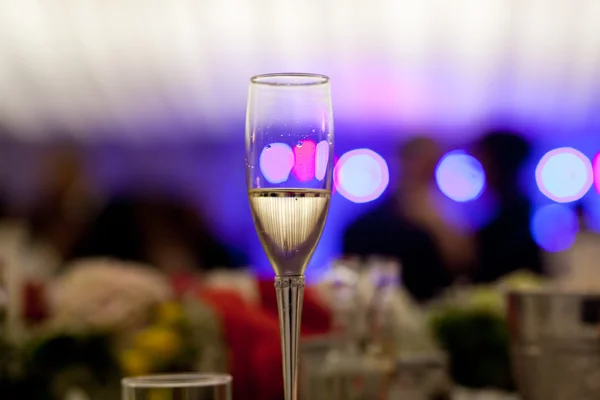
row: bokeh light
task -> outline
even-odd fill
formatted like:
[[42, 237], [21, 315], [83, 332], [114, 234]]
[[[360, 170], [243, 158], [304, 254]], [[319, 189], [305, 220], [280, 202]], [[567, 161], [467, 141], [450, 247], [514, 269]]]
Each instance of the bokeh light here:
[[311, 140], [298, 141], [298, 143], [293, 147], [293, 151], [295, 158], [295, 163], [292, 169], [293, 174], [299, 181], [304, 182], [310, 181], [311, 179], [315, 178], [316, 160], [316, 143]]
[[326, 174], [329, 157], [329, 143], [325, 140], [318, 142], [316, 147], [315, 170], [315, 177], [319, 180], [323, 180]]
[[387, 187], [389, 183], [389, 170], [386, 162], [380, 155], [369, 149], [356, 149], [346, 153], [340, 158], [335, 167], [334, 174], [334, 180], [338, 192], [347, 199], [356, 203], [364, 203], [372, 201], [380, 197]]
[[261, 153], [259, 161], [261, 171], [267, 181], [273, 184], [281, 183], [287, 180], [294, 165], [295, 160], [294, 153], [290, 147], [284, 143], [273, 143], [264, 147]]
[[[335, 173], [334, 173], [332, 185], [332, 197], [336, 192], [337, 194], [337, 185], [335, 175]], [[339, 157], [338, 156], [334, 156], [334, 172], [336, 167], [339, 161]]]
[[600, 193], [600, 152], [595, 155], [595, 156], [593, 160], [593, 168], [592, 166], [593, 173], [593, 177], [595, 190], [599, 193]]
[[438, 187], [446, 196], [455, 201], [460, 202], [465, 202], [473, 200], [480, 196], [485, 186], [485, 174], [481, 163], [474, 157], [461, 150], [456, 150], [446, 154], [439, 162], [435, 174]]
[[588, 191], [593, 183], [593, 171], [591, 161], [583, 153], [573, 148], [566, 147], [551, 150], [543, 156], [536, 168], [536, 180], [539, 190], [546, 196], [552, 200], [561, 203], [576, 201], [583, 197]]
[[533, 216], [531, 223], [531, 230], [533, 238], [538, 245], [545, 250], [551, 252], [558, 252], [566, 250], [574, 244], [579, 228], [579, 224], [577, 216], [574, 210], [567, 206], [562, 204], [551, 204], [538, 209]]

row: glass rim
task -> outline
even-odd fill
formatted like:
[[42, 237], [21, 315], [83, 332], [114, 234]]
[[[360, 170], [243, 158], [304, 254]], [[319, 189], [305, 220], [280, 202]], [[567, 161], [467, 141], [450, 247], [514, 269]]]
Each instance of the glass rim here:
[[[328, 84], [330, 79], [328, 76], [322, 74], [308, 73], [292, 73], [271, 73], [256, 75], [250, 78], [250, 82], [254, 84], [279, 87], [293, 87], [316, 86]], [[297, 81], [299, 77], [302, 81]]]
[[133, 388], [190, 388], [207, 387], [227, 385], [232, 382], [232, 376], [227, 374], [205, 373], [174, 373], [172, 374], [162, 374], [146, 375], [134, 377], [126, 377], [121, 380], [122, 387]]

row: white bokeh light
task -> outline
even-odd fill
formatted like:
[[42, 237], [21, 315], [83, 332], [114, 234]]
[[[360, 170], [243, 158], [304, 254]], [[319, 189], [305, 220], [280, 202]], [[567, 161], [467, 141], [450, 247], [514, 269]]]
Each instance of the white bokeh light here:
[[389, 170], [386, 162], [380, 155], [369, 149], [357, 149], [345, 153], [340, 159], [336, 165], [334, 175], [336, 187], [339, 193], [350, 201], [357, 203], [363, 203], [375, 200], [381, 196], [389, 184]]
[[573, 148], [566, 147], [552, 150], [544, 155], [536, 167], [536, 180], [539, 190], [550, 199], [560, 203], [572, 202], [580, 199], [588, 192], [593, 183], [593, 171], [591, 162], [588, 157], [579, 151]]
[[325, 139], [317, 144], [316, 148], [315, 163], [315, 175], [316, 179], [320, 180], [324, 180], [327, 170], [327, 166], [329, 159], [329, 154], [330, 148], [329, 144]]

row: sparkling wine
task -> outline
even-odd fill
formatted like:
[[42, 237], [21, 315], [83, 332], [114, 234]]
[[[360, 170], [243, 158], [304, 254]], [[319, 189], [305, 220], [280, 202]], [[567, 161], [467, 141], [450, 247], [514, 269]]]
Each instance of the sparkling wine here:
[[269, 259], [278, 275], [285, 275], [292, 271], [304, 271], [309, 260], [320, 238], [326, 220], [331, 195], [330, 191], [307, 189], [253, 189], [249, 191], [249, 196], [252, 213], [259, 237]]

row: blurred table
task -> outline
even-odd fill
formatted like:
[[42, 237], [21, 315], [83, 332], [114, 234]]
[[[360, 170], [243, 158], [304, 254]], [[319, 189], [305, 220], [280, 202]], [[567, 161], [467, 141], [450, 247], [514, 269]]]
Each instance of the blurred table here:
[[473, 390], [461, 388], [454, 389], [452, 396], [452, 400], [520, 400], [520, 397], [514, 394], [508, 394], [491, 390]]

